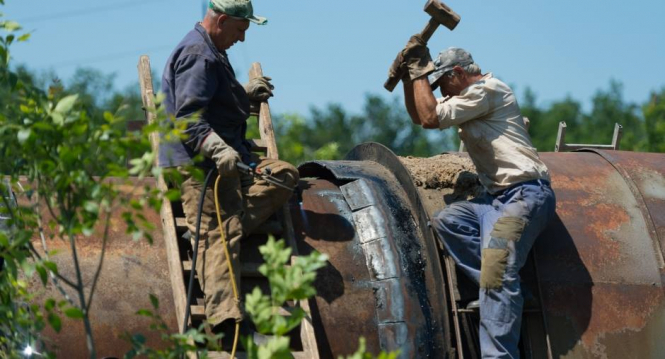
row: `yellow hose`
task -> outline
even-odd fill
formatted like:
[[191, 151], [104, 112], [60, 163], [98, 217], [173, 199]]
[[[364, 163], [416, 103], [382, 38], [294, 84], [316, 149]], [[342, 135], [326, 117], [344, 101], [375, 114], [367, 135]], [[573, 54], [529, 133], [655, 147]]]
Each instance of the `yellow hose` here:
[[[218, 187], [221, 177], [219, 174], [215, 182], [214, 191], [215, 202], [216, 212], [218, 223], [220, 229], [221, 239], [228, 265], [231, 281], [234, 298], [237, 304], [239, 301], [239, 297], [237, 285], [235, 279], [231, 258], [228, 248], [222, 223], [218, 192]], [[240, 323], [236, 322], [235, 328], [235, 332], [231, 355], [231, 358], [235, 358], [236, 349], [239, 336]]]

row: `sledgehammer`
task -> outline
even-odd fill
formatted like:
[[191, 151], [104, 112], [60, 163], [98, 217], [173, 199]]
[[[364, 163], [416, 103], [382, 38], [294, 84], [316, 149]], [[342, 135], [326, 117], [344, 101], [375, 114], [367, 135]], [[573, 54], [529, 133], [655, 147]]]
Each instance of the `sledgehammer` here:
[[[439, 26], [442, 25], [448, 28], [452, 31], [457, 25], [461, 19], [460, 16], [447, 6], [441, 2], [436, 0], [428, 0], [425, 6], [424, 11], [432, 17], [420, 34], [421, 38], [427, 43], [433, 34]], [[393, 76], [389, 77], [383, 86], [391, 93], [400, 81], [404, 74], [404, 69], [400, 68], [399, 72]]]

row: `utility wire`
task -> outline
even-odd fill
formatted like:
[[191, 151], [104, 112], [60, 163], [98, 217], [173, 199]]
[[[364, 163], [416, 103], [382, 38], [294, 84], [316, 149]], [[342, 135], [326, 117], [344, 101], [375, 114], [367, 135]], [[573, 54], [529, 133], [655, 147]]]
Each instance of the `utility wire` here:
[[50, 67], [55, 69], [77, 65], [86, 66], [93, 63], [112, 61], [133, 56], [137, 56], [140, 54], [160, 52], [173, 49], [174, 45], [170, 44], [146, 49], [142, 49], [132, 50], [97, 56], [84, 59], [70, 60], [52, 64]]
[[166, 0], [132, 0], [118, 3], [78, 10], [62, 12], [53, 14], [36, 16], [22, 19], [18, 22], [22, 24], [33, 22], [57, 20], [74, 17], [87, 15], [102, 12], [117, 10], [132, 7], [143, 5], [151, 3], [162, 2], [162, 3]]

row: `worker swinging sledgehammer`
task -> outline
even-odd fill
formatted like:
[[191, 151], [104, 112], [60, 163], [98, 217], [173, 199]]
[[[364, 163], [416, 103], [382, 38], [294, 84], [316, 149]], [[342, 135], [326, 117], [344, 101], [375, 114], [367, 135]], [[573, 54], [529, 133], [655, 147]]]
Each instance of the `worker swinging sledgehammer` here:
[[[264, 25], [268, 20], [254, 15], [251, 0], [211, 0], [205, 17], [181, 41], [170, 56], [164, 71], [162, 89], [166, 96], [164, 103], [167, 112], [177, 119], [196, 118], [186, 128], [187, 140], [160, 143], [160, 165], [166, 167], [189, 165], [198, 153], [205, 157], [203, 162], [194, 164], [207, 171], [216, 169], [219, 174], [220, 189], [218, 194], [211, 188], [205, 191], [203, 184], [186, 173], [181, 188], [183, 206], [189, 230], [195, 234], [201, 192], [206, 192], [201, 213], [200, 233], [201, 242], [198, 247], [196, 269], [205, 300], [205, 314], [215, 333], [222, 333], [233, 338], [234, 328], [243, 318], [243, 310], [232, 287], [239, 287], [240, 279], [239, 252], [241, 239], [266, 220], [289, 199], [298, 180], [298, 171], [291, 165], [282, 161], [264, 158], [250, 152], [251, 146], [245, 137], [251, 101], [262, 102], [272, 96], [273, 87], [268, 77], [257, 77], [244, 86], [237, 81], [226, 51], [239, 41], [243, 42], [250, 23]], [[220, 203], [222, 222], [220, 227], [215, 211], [215, 194]], [[230, 267], [224, 252], [223, 236], [227, 242], [231, 260]], [[249, 172], [245, 164], [256, 163]], [[230, 270], [234, 273], [235, 284], [231, 278]], [[257, 172], [269, 175], [256, 176]]]
[[[433, 63], [425, 40], [417, 34], [398, 55], [390, 70], [391, 77], [403, 73], [405, 104], [413, 123], [427, 129], [444, 129], [458, 125], [460, 135], [477, 170], [479, 179], [487, 193], [470, 201], [453, 203], [435, 215], [432, 222], [436, 233], [460, 270], [479, 285], [480, 343], [483, 358], [519, 358], [518, 348], [523, 302], [518, 271], [524, 264], [535, 240], [554, 215], [556, 199], [550, 185], [550, 174], [532, 144], [514, 94], [508, 86], [489, 73], [483, 74], [468, 51], [452, 47], [441, 52]], [[439, 86], [443, 98], [436, 99], [433, 92]]]

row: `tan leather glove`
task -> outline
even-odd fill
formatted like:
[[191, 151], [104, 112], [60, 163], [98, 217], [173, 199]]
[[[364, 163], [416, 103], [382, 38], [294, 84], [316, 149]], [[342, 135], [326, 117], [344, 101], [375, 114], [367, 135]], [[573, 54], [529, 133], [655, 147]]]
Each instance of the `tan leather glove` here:
[[242, 160], [239, 155], [234, 149], [224, 142], [220, 136], [213, 131], [206, 138], [202, 144], [200, 151], [204, 156], [213, 160], [217, 167], [219, 173], [223, 178], [234, 177], [238, 177], [239, 173], [235, 165]]
[[404, 51], [400, 51], [397, 55], [390, 68], [389, 69], [388, 76], [392, 78], [397, 77], [400, 73], [402, 70], [402, 77], [406, 79], [408, 76], [407, 77], [408, 72], [406, 70], [406, 65], [404, 61], [403, 52]]
[[263, 102], [267, 100], [273, 96], [272, 89], [273, 91], [274, 87], [270, 82], [272, 79], [266, 76], [261, 76], [263, 77], [258, 77], [251, 80], [246, 84], [244, 86], [246, 92], [250, 100], [254, 102]]
[[409, 74], [409, 78], [412, 80], [428, 75], [434, 71], [435, 67], [432, 61], [429, 50], [424, 40], [418, 35], [414, 35], [410, 39], [406, 46], [402, 52], [402, 55]]

